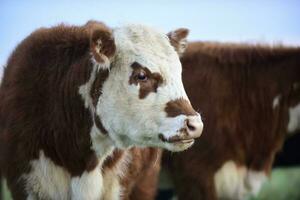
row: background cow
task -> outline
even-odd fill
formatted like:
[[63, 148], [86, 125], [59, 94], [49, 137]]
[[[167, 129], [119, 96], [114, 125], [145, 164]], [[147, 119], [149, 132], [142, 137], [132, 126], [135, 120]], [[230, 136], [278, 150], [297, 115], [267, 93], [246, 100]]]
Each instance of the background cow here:
[[[134, 146], [145, 147], [160, 147], [174, 151], [180, 151], [189, 148], [194, 142], [194, 138], [199, 137], [203, 126], [200, 115], [192, 108], [184, 90], [181, 79], [181, 65], [177, 52], [182, 53], [187, 30], [182, 28], [171, 33], [170, 38], [152, 28], [140, 25], [132, 25], [111, 29], [100, 23], [92, 21], [81, 27], [60, 25], [56, 27], [39, 29], [26, 38], [15, 50], [8, 61], [0, 88], [0, 165], [14, 199], [100, 199], [119, 199], [122, 188], [119, 176], [126, 171], [126, 163], [133, 159], [128, 147]], [[118, 148], [124, 150], [119, 156], [119, 162], [105, 163]]]
[[165, 161], [168, 166], [175, 185], [175, 191], [180, 199], [204, 199], [209, 200], [218, 199], [245, 199], [248, 195], [257, 193], [269, 174], [275, 153], [280, 150], [287, 130], [289, 117], [289, 110], [296, 105], [295, 102], [300, 102], [299, 96], [300, 72], [300, 48], [284, 47], [279, 46], [275, 47], [252, 45], [223, 44], [215, 43], [196, 42], [189, 44], [188, 48], [182, 59], [183, 67], [183, 80], [188, 94], [194, 107], [202, 112], [204, 117], [205, 127], [201, 140], [197, 141], [193, 148], [179, 154], [166, 154]]
[[[274, 166], [276, 167], [280, 167], [284, 166], [287, 167], [291, 166], [300, 165], [300, 153], [299, 149], [300, 145], [300, 101], [299, 103], [300, 95], [300, 90], [298, 87], [297, 93], [294, 94], [294, 100], [295, 100], [289, 108], [289, 120], [287, 130], [288, 130], [288, 134], [284, 143], [283, 149], [278, 154], [275, 159]], [[300, 87], [300, 85], [297, 86]]]

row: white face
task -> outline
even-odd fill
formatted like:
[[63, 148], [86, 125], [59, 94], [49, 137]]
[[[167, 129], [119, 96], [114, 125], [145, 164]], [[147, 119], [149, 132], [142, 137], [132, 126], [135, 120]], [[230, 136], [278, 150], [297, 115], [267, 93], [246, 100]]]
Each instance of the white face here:
[[101, 119], [103, 125], [112, 139], [119, 148], [124, 148], [130, 146], [138, 146], [142, 147], [149, 146], [160, 147], [168, 149], [172, 151], [180, 151], [186, 149], [192, 145], [195, 138], [200, 136], [203, 126], [200, 115], [194, 111], [190, 104], [182, 83], [181, 76], [182, 69], [179, 57], [166, 35], [147, 27], [138, 25], [133, 25], [115, 29], [113, 32], [116, 46], [116, 52], [112, 61], [108, 78], [103, 84], [102, 93], [98, 101], [96, 108], [96, 112]]

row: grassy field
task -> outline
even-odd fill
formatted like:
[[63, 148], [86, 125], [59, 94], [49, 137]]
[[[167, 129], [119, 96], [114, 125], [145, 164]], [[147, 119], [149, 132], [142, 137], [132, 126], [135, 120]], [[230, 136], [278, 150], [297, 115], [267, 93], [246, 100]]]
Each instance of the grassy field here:
[[272, 171], [272, 174], [270, 178], [270, 181], [266, 183], [263, 187], [261, 191], [256, 198], [251, 198], [251, 200], [300, 200], [300, 168], [298, 167], [299, 168], [294, 168], [276, 169]]
[[[288, 168], [276, 169], [272, 171], [272, 174], [270, 178], [270, 181], [265, 184], [260, 192], [257, 197], [253, 197], [249, 199], [252, 200], [300, 200], [300, 167], [296, 168]], [[2, 185], [4, 193], [4, 197], [3, 200], [11, 200], [11, 197], [7, 189], [3, 183]]]

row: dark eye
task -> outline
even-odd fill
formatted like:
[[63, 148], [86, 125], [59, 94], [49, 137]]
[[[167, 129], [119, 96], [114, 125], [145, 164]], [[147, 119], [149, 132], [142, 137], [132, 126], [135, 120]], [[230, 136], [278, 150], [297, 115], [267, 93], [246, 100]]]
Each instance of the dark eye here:
[[145, 73], [143, 72], [139, 72], [137, 76], [137, 79], [140, 81], [146, 81], [147, 79], [147, 77]]

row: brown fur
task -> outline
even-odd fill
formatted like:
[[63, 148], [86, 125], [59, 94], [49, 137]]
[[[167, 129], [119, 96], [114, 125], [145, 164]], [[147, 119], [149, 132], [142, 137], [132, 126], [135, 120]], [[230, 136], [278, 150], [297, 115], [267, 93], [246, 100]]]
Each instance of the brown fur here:
[[[146, 98], [147, 95], [151, 92], [156, 92], [158, 87], [162, 84], [163, 80], [162, 76], [158, 73], [153, 73], [146, 67], [141, 66], [139, 63], [135, 62], [130, 66], [133, 68], [132, 76], [131, 74], [129, 81], [129, 84], [136, 84], [134, 85], [140, 84], [139, 98], [141, 99]], [[142, 81], [138, 79], [138, 75], [139, 73], [143, 73], [147, 76], [146, 80]]]
[[103, 87], [103, 83], [105, 82], [109, 75], [109, 71], [108, 69], [104, 70], [100, 69], [97, 73], [96, 78], [92, 86], [92, 88], [90, 92], [92, 94], [90, 94], [93, 100], [93, 104], [95, 108], [96, 108], [98, 101], [99, 98], [101, 94], [101, 88]]
[[107, 135], [108, 133], [108, 132], [104, 126], [103, 125], [99, 116], [95, 114], [94, 115], [94, 119], [96, 127], [102, 132], [100, 133]]
[[147, 200], [151, 200], [155, 199], [157, 189], [158, 181], [158, 177], [160, 169], [161, 157], [162, 151], [157, 148], [131, 148], [130, 152], [132, 156], [132, 160], [128, 166], [128, 170], [124, 178], [121, 179], [121, 183], [125, 189], [123, 199], [139, 200], [140, 199]]
[[[288, 118], [287, 111], [299, 89], [295, 89], [295, 84], [300, 84], [300, 48], [257, 46], [198, 42], [190, 44], [182, 59], [183, 67], [183, 81], [189, 97], [194, 108], [201, 111], [205, 125], [203, 134], [191, 149], [178, 154], [166, 155], [165, 160], [171, 171], [175, 184], [179, 199], [201, 199], [212, 200], [216, 199], [213, 177], [216, 171], [228, 160], [233, 160], [239, 165], [244, 165], [250, 169], [269, 172], [272, 164], [274, 155], [281, 147], [286, 131], [286, 127]], [[274, 109], [272, 108], [273, 100], [277, 95], [281, 95], [279, 105]]]
[[182, 55], [185, 50], [187, 46], [187, 42], [186, 38], [189, 32], [189, 30], [185, 28], [180, 28], [176, 30], [167, 34], [168, 38], [169, 37], [171, 45], [172, 45], [179, 55], [179, 56], [183, 56]]
[[[84, 107], [83, 99], [78, 93], [78, 88], [89, 80], [92, 68], [92, 64], [90, 60], [90, 49], [94, 47], [92, 42], [99, 36], [104, 37], [103, 48], [95, 53], [104, 56], [111, 57], [115, 47], [109, 48], [104, 45], [111, 45], [110, 31], [107, 27], [82, 27], [60, 25], [50, 29], [42, 28], [33, 33], [20, 44], [9, 58], [4, 74], [0, 89], [0, 163], [14, 199], [25, 199], [24, 180], [20, 179], [21, 175], [30, 171], [30, 161], [38, 158], [40, 150], [44, 151], [46, 157], [50, 158], [55, 164], [64, 168], [73, 176], [77, 176], [96, 167], [98, 162], [95, 153], [91, 148], [90, 130], [92, 125], [92, 117], [90, 111]], [[102, 83], [105, 79], [101, 79], [93, 89], [100, 91]], [[94, 30], [91, 40], [91, 28]], [[109, 42], [105, 41], [108, 37]]]
[[110, 169], [117, 165], [122, 158], [123, 158], [124, 154], [124, 150], [115, 149], [113, 152], [113, 154], [106, 159], [103, 164], [103, 171], [107, 170], [105, 169]]
[[103, 171], [108, 170], [120, 164], [125, 155], [125, 150], [131, 159], [128, 159], [129, 162], [126, 165], [125, 174], [119, 178], [122, 189], [122, 195], [121, 199], [126, 200], [138, 200], [140, 199], [151, 200], [155, 199], [156, 193], [157, 191], [158, 179], [161, 163], [162, 150], [157, 148], [137, 148], [135, 147], [130, 149], [124, 150], [120, 150], [116, 149], [111, 156], [106, 159], [103, 165]]
[[[103, 56], [104, 55], [108, 58], [110, 58], [115, 54], [116, 48], [113, 36], [111, 30], [101, 24], [100, 26], [98, 25], [94, 28], [91, 34], [90, 41], [90, 48], [95, 60], [99, 63], [104, 63]], [[93, 25], [88, 25], [91, 26]]]
[[[101, 90], [105, 81], [106, 81], [109, 75], [109, 70], [107, 69], [99, 69], [97, 72], [96, 78], [92, 85], [91, 92], [90, 90], [90, 95], [92, 98], [93, 102], [93, 106], [96, 108], [98, 101], [99, 98], [101, 94]], [[104, 134], [108, 134], [107, 130], [105, 128], [102, 123], [100, 118], [98, 115], [94, 114], [94, 121], [97, 128]]]
[[197, 113], [196, 112], [188, 101], [184, 99], [178, 99], [171, 101], [167, 103], [165, 110], [167, 114], [168, 117], [175, 117], [182, 114], [185, 115], [197, 115]]

